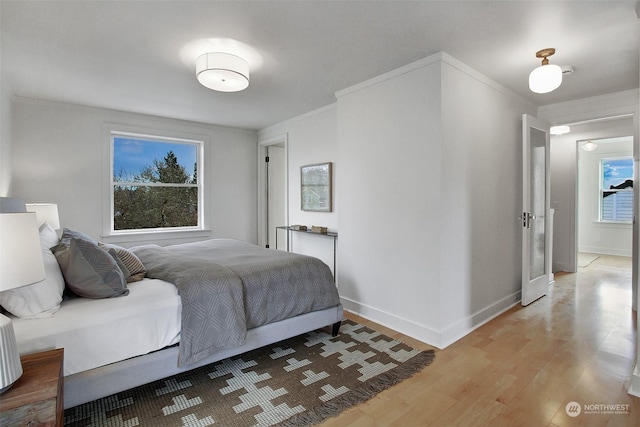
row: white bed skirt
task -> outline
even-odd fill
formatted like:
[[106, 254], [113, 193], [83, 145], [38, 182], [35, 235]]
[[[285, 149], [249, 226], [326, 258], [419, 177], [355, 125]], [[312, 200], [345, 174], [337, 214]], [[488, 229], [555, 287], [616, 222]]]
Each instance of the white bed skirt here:
[[248, 330], [246, 342], [243, 346], [220, 351], [201, 361], [185, 369], [177, 367], [178, 347], [176, 346], [74, 374], [64, 377], [64, 408], [69, 408], [164, 378], [202, 366], [292, 337], [317, 329], [336, 324], [343, 320], [343, 309], [342, 305], [301, 315]]

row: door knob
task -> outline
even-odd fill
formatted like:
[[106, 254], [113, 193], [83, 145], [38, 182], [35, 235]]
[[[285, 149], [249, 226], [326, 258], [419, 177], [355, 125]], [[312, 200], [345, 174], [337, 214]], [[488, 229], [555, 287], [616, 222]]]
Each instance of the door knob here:
[[530, 226], [531, 220], [535, 220], [537, 218], [536, 215], [532, 215], [528, 212], [523, 212], [519, 217], [523, 222], [523, 227], [530, 228]]

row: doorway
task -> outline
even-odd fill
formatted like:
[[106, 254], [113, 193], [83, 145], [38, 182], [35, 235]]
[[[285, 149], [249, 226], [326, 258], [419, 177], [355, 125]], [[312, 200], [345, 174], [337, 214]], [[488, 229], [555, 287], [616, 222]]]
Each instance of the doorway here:
[[[288, 177], [287, 134], [268, 139], [259, 142], [259, 220], [258, 229], [260, 246], [276, 249], [276, 239], [282, 242], [282, 236], [278, 236], [276, 227], [288, 225]], [[283, 249], [283, 245], [279, 244], [277, 249]]]
[[[605, 118], [590, 119], [579, 122], [566, 123], [570, 126], [570, 132], [560, 135], [551, 135], [551, 206], [554, 210], [553, 263], [553, 271], [578, 272], [579, 222], [592, 222], [597, 218], [597, 214], [581, 218], [579, 192], [585, 189], [579, 183], [579, 162], [580, 152], [585, 152], [580, 147], [589, 140], [602, 140], [630, 135], [635, 135], [633, 113]], [[598, 204], [597, 198], [590, 202]]]
[[602, 255], [612, 255], [632, 258], [633, 182], [633, 136], [610, 138], [592, 138], [577, 141], [578, 186], [578, 206], [577, 210], [578, 236], [578, 267], [585, 267]]

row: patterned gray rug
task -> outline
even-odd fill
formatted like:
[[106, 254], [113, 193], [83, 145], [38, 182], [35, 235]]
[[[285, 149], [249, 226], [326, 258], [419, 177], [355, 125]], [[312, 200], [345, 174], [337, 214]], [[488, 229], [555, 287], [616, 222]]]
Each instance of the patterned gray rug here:
[[316, 424], [372, 397], [381, 391], [409, 377], [429, 364], [434, 358], [434, 350], [419, 351], [366, 327], [345, 319], [337, 337], [332, 337], [329, 331], [319, 330], [162, 380], [66, 410], [64, 416], [65, 426], [124, 427], [142, 426], [159, 427], [202, 427], [207, 426], [236, 427], [259, 426], [308, 426]]

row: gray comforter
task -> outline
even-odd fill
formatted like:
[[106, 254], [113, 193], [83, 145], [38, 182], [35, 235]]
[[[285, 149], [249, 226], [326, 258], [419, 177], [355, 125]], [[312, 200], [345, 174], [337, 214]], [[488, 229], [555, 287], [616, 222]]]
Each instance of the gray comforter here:
[[163, 247], [156, 245], [139, 246], [131, 250], [141, 259], [147, 270], [147, 276], [174, 283], [179, 289], [182, 305], [182, 326], [178, 366], [188, 366], [219, 350], [242, 345], [248, 329], [302, 314], [339, 305], [339, 298], [329, 267], [317, 258], [262, 248], [249, 243], [226, 239], [215, 239], [204, 241]]

